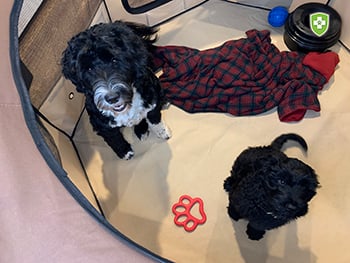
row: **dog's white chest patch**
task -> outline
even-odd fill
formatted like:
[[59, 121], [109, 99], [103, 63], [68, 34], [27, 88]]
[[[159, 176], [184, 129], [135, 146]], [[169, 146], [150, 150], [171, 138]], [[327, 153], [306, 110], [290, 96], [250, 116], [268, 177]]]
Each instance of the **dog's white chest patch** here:
[[143, 100], [140, 94], [135, 91], [134, 94], [132, 101], [131, 107], [130, 107], [123, 112], [121, 113], [117, 113], [113, 111], [110, 112], [110, 116], [114, 117], [114, 118], [109, 124], [112, 128], [117, 127], [121, 127], [123, 126], [130, 127], [134, 126], [138, 124], [145, 118], [146, 118], [148, 112], [154, 109], [156, 105], [154, 104], [149, 107], [145, 108]]

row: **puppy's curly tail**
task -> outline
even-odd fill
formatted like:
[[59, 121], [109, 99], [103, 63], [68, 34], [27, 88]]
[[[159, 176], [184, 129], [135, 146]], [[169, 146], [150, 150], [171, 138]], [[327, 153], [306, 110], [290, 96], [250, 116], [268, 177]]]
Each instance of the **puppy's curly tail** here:
[[281, 150], [282, 147], [286, 141], [291, 140], [298, 142], [303, 148], [306, 153], [308, 149], [308, 147], [306, 142], [300, 135], [292, 133], [287, 133], [289, 134], [283, 134], [279, 136], [271, 143], [271, 147], [278, 150]]

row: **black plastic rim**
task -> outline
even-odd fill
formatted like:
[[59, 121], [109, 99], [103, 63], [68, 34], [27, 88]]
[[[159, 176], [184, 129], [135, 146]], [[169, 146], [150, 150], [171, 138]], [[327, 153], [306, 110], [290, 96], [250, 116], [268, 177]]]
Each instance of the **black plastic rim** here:
[[[285, 24], [284, 41], [288, 48], [293, 51], [300, 51], [304, 52], [315, 51], [323, 51], [332, 46], [338, 41], [341, 33], [341, 19], [339, 14], [332, 8], [330, 6], [318, 3], [307, 3], [296, 8], [288, 17]], [[316, 12], [322, 12], [328, 14], [331, 22], [327, 31], [323, 36], [319, 37], [314, 34], [311, 29], [309, 23], [309, 15]]]

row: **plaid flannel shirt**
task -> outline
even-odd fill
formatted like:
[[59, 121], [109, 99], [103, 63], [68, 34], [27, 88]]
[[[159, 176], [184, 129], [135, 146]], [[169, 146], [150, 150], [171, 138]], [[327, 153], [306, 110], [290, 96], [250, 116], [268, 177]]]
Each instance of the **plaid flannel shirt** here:
[[318, 53], [313, 52], [306, 55], [301, 53], [285, 51], [281, 52], [271, 43], [270, 32], [266, 30], [262, 31], [252, 30], [246, 32], [247, 38], [228, 41], [218, 47], [201, 51], [193, 48], [177, 46], [157, 46], [154, 56], [155, 66], [162, 69], [163, 73], [160, 77], [161, 83], [167, 97], [171, 103], [190, 113], [201, 112], [227, 112], [233, 115], [239, 116], [256, 115], [277, 107], [278, 114], [281, 121], [297, 121], [303, 118], [307, 110], [320, 111], [320, 105], [317, 96], [318, 92], [334, 73], [335, 67], [339, 61], [338, 55], [334, 52]]

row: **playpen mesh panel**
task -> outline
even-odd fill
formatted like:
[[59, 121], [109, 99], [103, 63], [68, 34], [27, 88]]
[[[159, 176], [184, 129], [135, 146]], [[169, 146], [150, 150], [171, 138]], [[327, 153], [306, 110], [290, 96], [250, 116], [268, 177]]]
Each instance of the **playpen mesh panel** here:
[[62, 53], [71, 37], [89, 26], [94, 18], [97, 11], [101, 4], [102, 0], [66, 1], [62, 1], [57, 5], [57, 1], [45, 0], [42, 4], [20, 37], [20, 55], [23, 62], [23, 66], [22, 70], [27, 79], [31, 101], [37, 113], [38, 127], [45, 141], [56, 159], [63, 167], [71, 180], [79, 189], [96, 209], [100, 211], [98, 203], [95, 198], [88, 181], [85, 172], [75, 148], [72, 138], [80, 115], [84, 107], [84, 99], [82, 95], [76, 93], [75, 88], [70, 82], [63, 79], [62, 75], [60, 62]]
[[72, 36], [86, 28], [91, 22], [102, 0], [90, 0], [80, 1], [62, 0], [59, 5], [56, 0], [44, 0], [38, 11], [23, 34], [20, 39], [20, 55], [22, 60], [34, 77], [30, 90], [30, 94], [32, 102], [35, 107], [40, 107], [43, 102], [47, 97], [53, 86], [61, 76], [61, 72], [60, 59], [67, 42]]

